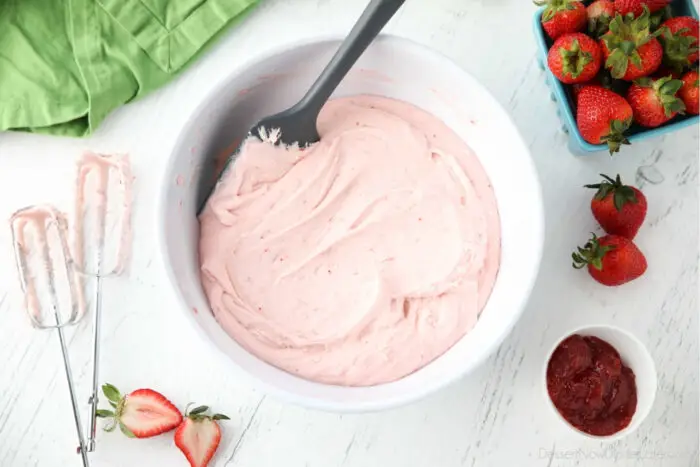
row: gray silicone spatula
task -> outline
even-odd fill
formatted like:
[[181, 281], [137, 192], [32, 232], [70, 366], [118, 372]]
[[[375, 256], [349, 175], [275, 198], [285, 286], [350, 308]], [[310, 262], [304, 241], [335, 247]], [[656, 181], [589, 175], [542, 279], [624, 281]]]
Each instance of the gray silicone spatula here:
[[[388, 22], [405, 2], [405, 0], [372, 0], [324, 70], [305, 95], [297, 104], [282, 112], [262, 119], [250, 129], [248, 135], [261, 138], [261, 129], [268, 131], [279, 129], [281, 134], [277, 144], [292, 145], [296, 143], [301, 147], [317, 142], [319, 138], [316, 123], [320, 110], [351, 68]], [[226, 165], [219, 176], [224, 174], [238, 151], [237, 149], [227, 161]], [[199, 211], [202, 210], [211, 193], [202, 202]]]

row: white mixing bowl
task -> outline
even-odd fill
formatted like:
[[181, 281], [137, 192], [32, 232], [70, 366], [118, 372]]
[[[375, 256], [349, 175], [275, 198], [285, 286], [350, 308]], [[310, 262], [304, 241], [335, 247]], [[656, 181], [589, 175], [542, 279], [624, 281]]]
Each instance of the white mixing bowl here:
[[213, 317], [200, 283], [198, 256], [198, 222], [195, 215], [198, 201], [212, 176], [214, 157], [229, 154], [239, 138], [260, 118], [287, 108], [299, 100], [339, 46], [339, 39], [319, 40], [285, 47], [243, 66], [210, 94], [189, 119], [176, 145], [165, 174], [158, 222], [165, 267], [192, 328], [229, 361], [231, 370], [248, 377], [265, 391], [303, 406], [341, 412], [352, 412], [385, 409], [418, 399], [443, 387], [470, 372], [487, 358], [505, 338], [522, 313], [536, 277], [541, 257], [544, 223], [540, 186], [527, 148], [510, 118], [488, 91], [469, 74], [435, 51], [401, 38], [382, 36], [365, 53], [333, 96], [376, 94], [406, 101], [424, 109], [441, 119], [473, 148], [491, 179], [497, 200], [502, 230], [502, 257], [500, 269], [492, 294], [474, 329], [443, 355], [422, 369], [395, 382], [371, 387], [342, 387], [316, 383], [291, 375], [264, 362], [246, 351], [223, 331]]

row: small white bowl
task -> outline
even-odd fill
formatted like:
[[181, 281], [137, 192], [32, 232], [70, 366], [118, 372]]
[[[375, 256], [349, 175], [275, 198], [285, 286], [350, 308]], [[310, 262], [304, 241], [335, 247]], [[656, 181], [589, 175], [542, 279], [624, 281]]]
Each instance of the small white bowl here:
[[[641, 424], [650, 412], [655, 399], [657, 387], [657, 376], [654, 362], [649, 352], [642, 342], [634, 335], [626, 331], [611, 325], [591, 325], [578, 328], [565, 334], [552, 348], [545, 361], [542, 382], [543, 393], [548, 405], [559, 420], [573, 431], [584, 437], [601, 441], [616, 441], [634, 432]], [[549, 362], [554, 352], [563, 340], [575, 334], [586, 336], [594, 336], [608, 343], [617, 350], [620, 355], [622, 363], [631, 369], [635, 375], [635, 379], [637, 394], [637, 406], [629, 425], [623, 429], [609, 436], [595, 436], [584, 432], [573, 426], [560, 414], [550, 397], [547, 387], [547, 370]]]
[[423, 368], [397, 381], [370, 387], [343, 387], [317, 383], [294, 376], [268, 364], [248, 352], [224, 332], [213, 317], [200, 283], [198, 252], [199, 223], [195, 215], [205, 180], [211, 175], [214, 157], [231, 154], [241, 136], [259, 119], [289, 107], [301, 98], [340, 45], [340, 38], [318, 39], [285, 46], [244, 65], [211, 91], [184, 126], [165, 172], [157, 221], [160, 245], [166, 271], [181, 304], [181, 309], [195, 331], [224, 357], [231, 371], [252, 382], [267, 392], [303, 406], [339, 412], [355, 412], [385, 409], [413, 401], [441, 388], [472, 371], [489, 357], [503, 341], [522, 314], [538, 272], [544, 239], [544, 217], [540, 186], [528, 149], [508, 115], [493, 96], [471, 75], [437, 52], [407, 40], [389, 36], [381, 36], [370, 46], [334, 93], [335, 97], [362, 94], [381, 95], [409, 102], [440, 118], [473, 148], [492, 182], [501, 220], [501, 259], [500, 270], [492, 293], [474, 328], [448, 351]]

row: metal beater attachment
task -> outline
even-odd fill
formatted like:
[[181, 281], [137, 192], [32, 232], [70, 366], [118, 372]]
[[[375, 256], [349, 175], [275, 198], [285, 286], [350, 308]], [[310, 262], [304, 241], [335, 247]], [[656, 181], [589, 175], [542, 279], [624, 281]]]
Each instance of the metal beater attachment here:
[[111, 156], [87, 153], [79, 160], [75, 204], [75, 218], [73, 223], [74, 241], [73, 255], [75, 270], [81, 274], [95, 279], [95, 309], [92, 338], [93, 349], [92, 362], [92, 386], [89, 401], [90, 408], [89, 415], [87, 449], [91, 453], [95, 448], [96, 422], [96, 412], [98, 404], [101, 319], [102, 315], [102, 279], [121, 274], [128, 258], [131, 238], [130, 214], [131, 208], [131, 189], [132, 177], [128, 159], [124, 156]]
[[83, 314], [80, 283], [73, 268], [66, 238], [67, 222], [65, 216], [51, 205], [27, 206], [14, 213], [10, 219], [10, 225], [17, 269], [25, 301], [25, 307], [33, 326], [39, 329], [56, 330], [59, 339], [79, 443], [78, 451], [81, 456], [84, 467], [89, 467], [85, 440], [81, 424], [74, 382], [63, 328], [77, 323]]

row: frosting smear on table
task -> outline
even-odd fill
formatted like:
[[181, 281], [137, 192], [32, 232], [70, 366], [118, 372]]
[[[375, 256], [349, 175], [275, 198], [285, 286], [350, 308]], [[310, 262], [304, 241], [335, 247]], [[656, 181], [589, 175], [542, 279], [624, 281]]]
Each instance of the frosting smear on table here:
[[378, 96], [358, 96], [328, 101], [317, 122], [322, 141], [304, 150], [277, 146], [251, 138], [245, 142], [232, 169], [224, 176], [201, 216], [200, 255], [203, 287], [218, 322], [240, 345], [270, 364], [312, 381], [349, 386], [367, 386], [393, 381], [414, 372], [444, 353], [471, 329], [490, 295], [500, 264], [500, 226], [495, 198], [486, 173], [466, 143], [435, 117], [407, 103]]

